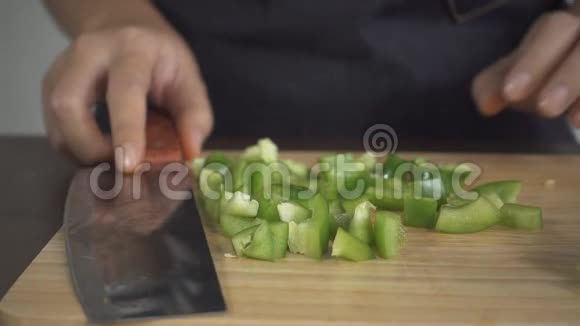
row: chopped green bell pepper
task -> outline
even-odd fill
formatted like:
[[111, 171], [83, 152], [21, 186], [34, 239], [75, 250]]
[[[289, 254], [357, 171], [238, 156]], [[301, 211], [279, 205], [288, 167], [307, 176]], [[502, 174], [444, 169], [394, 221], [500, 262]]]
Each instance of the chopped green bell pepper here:
[[382, 181], [383, 182], [382, 192], [373, 187], [368, 188], [366, 193], [370, 201], [380, 210], [390, 210], [399, 211], [404, 209], [404, 198], [413, 195], [413, 182], [404, 182], [399, 179], [393, 178]]
[[274, 242], [273, 235], [271, 231], [269, 223], [263, 223], [258, 226], [253, 235], [251, 241], [243, 250], [243, 255], [252, 258], [262, 260], [274, 260]]
[[246, 160], [254, 162], [258, 161], [268, 163], [274, 162], [278, 160], [278, 148], [269, 138], [259, 139], [257, 144], [249, 147], [245, 150], [241, 157]]
[[336, 236], [333, 242], [332, 251], [331, 256], [337, 257], [353, 261], [361, 261], [370, 260], [374, 258], [374, 254], [371, 248], [366, 244], [347, 232], [343, 228], [338, 228]]
[[305, 246], [303, 237], [300, 231], [298, 224], [292, 221], [288, 223], [289, 228], [288, 246], [290, 252], [296, 254], [304, 254], [305, 250]]
[[538, 207], [527, 206], [510, 203], [505, 203], [501, 209], [501, 224], [512, 228], [535, 231], [543, 229], [543, 218], [542, 209]]
[[396, 172], [399, 167], [400, 166], [405, 163], [410, 163], [410, 161], [406, 160], [403, 159], [396, 155], [393, 154], [386, 157], [384, 164], [383, 172], [384, 176], [384, 179], [391, 179], [395, 177]]
[[338, 221], [337, 216], [339, 215], [343, 215], [344, 213], [341, 203], [339, 200], [329, 201], [329, 219], [330, 237], [335, 237], [338, 226]]
[[225, 192], [224, 197], [223, 195], [224, 200], [222, 200], [220, 209], [221, 215], [230, 215], [240, 217], [256, 217], [259, 207], [259, 203], [255, 200], [251, 199], [249, 195], [243, 193], [238, 191], [234, 193]]
[[232, 245], [234, 249], [237, 256], [242, 258], [244, 249], [249, 245], [252, 240], [252, 237], [256, 230], [258, 229], [259, 225], [257, 225], [246, 229], [239, 232], [232, 237]]
[[221, 174], [224, 172], [210, 167], [201, 169], [199, 180], [199, 193], [197, 198], [203, 203], [204, 215], [211, 221], [217, 224], [219, 224], [220, 211], [221, 201], [224, 196], [224, 192], [227, 175]]
[[228, 215], [222, 215], [220, 218], [220, 225], [224, 234], [228, 237], [232, 237], [242, 231], [248, 228], [261, 224], [263, 220], [251, 218], [234, 216]]
[[300, 162], [292, 160], [282, 160], [282, 163], [284, 163], [290, 172], [297, 177], [306, 178], [309, 176], [309, 171], [308, 167], [304, 164]]
[[368, 159], [364, 162], [353, 159], [351, 154], [337, 154], [339, 155], [325, 157], [319, 160], [321, 170], [319, 174], [319, 187], [320, 191], [327, 200], [335, 200], [339, 198], [344, 198], [351, 199], [360, 196], [366, 188], [369, 181], [369, 170], [367, 169]]
[[201, 172], [205, 164], [206, 158], [201, 157], [195, 159], [190, 162], [190, 168], [193, 174], [195, 180], [198, 180]]
[[284, 202], [277, 205], [278, 213], [281, 221], [288, 223], [292, 221], [299, 223], [309, 218], [310, 218], [311, 211], [296, 203], [292, 202]]
[[473, 233], [482, 231], [496, 224], [500, 221], [500, 211], [486, 197], [481, 196], [474, 201], [463, 204], [458, 206], [442, 205], [435, 228], [438, 231], [446, 233]]
[[357, 158], [357, 161], [363, 163], [366, 171], [371, 172], [374, 170], [377, 162], [377, 160], [375, 156], [367, 153], [363, 154]]
[[374, 230], [375, 230], [375, 239], [378, 255], [383, 258], [392, 258], [398, 256], [404, 237], [404, 232], [402, 228], [400, 215], [392, 212], [384, 211], [376, 211], [376, 218]]
[[273, 237], [273, 259], [280, 259], [285, 257], [287, 252], [288, 247], [289, 227], [289, 223], [279, 222], [270, 222], [270, 229], [272, 233]]
[[358, 205], [364, 202], [369, 201], [370, 197], [366, 193], [364, 194], [358, 198], [349, 200], [344, 199], [342, 200], [341, 201], [342, 208], [346, 214], [353, 216], [356, 208]]
[[376, 208], [373, 204], [368, 201], [365, 201], [357, 206], [352, 220], [351, 220], [348, 232], [361, 241], [367, 244], [371, 244], [373, 239], [372, 230], [372, 226], [371, 215], [375, 212]]
[[481, 192], [479, 195], [484, 197], [488, 199], [496, 208], [501, 209], [504, 204], [503, 202], [497, 193], [493, 192]]
[[301, 223], [297, 224], [293, 222], [289, 222], [289, 239], [288, 243], [291, 252], [296, 253], [302, 253], [306, 256], [312, 258], [319, 259], [325, 254], [328, 249], [330, 231], [329, 210], [327, 201], [320, 194], [316, 194], [315, 196], [301, 203], [311, 210], [311, 218]]
[[435, 165], [426, 161], [419, 164], [413, 165], [412, 171], [414, 196], [424, 198], [429, 198], [437, 200], [440, 203], [444, 203], [447, 196], [447, 191], [443, 177], [446, 174], [442, 174], [440, 169]]
[[333, 239], [334, 238], [339, 227], [341, 227], [346, 230], [348, 230], [350, 226], [353, 216], [354, 215], [349, 215], [345, 213], [339, 213], [341, 214], [337, 214], [330, 217], [331, 223], [331, 230], [330, 235]]
[[503, 203], [515, 203], [518, 197], [521, 190], [521, 182], [516, 180], [507, 180], [505, 181], [499, 181], [487, 183], [479, 186], [474, 189], [476, 191], [480, 194], [484, 195], [490, 193], [496, 193]]
[[435, 199], [427, 198], [420, 198], [408, 197], [404, 199], [404, 224], [408, 226], [426, 228], [433, 228], [435, 225], [437, 214], [438, 203]]
[[231, 167], [233, 183], [233, 189], [237, 191], [241, 191], [248, 194], [252, 194], [248, 186], [248, 180], [244, 180], [245, 176], [245, 170], [248, 164], [246, 160], [239, 159], [232, 164]]
[[224, 169], [229, 168], [232, 164], [232, 159], [224, 154], [220, 152], [216, 152], [209, 154], [206, 158], [203, 166], [204, 168], [213, 165], [218, 166], [216, 165], [221, 165], [223, 170]]

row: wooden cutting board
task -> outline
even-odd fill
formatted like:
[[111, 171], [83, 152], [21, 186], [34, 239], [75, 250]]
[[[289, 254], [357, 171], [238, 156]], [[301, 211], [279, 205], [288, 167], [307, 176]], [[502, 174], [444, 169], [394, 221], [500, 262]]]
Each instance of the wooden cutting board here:
[[[397, 259], [353, 263], [329, 258], [319, 262], [295, 255], [274, 263], [227, 257], [223, 254], [232, 252], [229, 242], [211, 230], [206, 231], [228, 307], [227, 314], [198, 316], [136, 323], [126, 325], [170, 325], [241, 324], [245, 325], [362, 324], [383, 324], [387, 322], [496, 324], [501, 323], [563, 323], [572, 324], [580, 322], [580, 272], [575, 268], [580, 262], [580, 156], [546, 156], [466, 154], [414, 154], [408, 157], [420, 155], [436, 162], [476, 161], [484, 170], [482, 181], [506, 179], [522, 179], [524, 186], [519, 202], [544, 207], [545, 230], [535, 234], [496, 227], [478, 234], [464, 235], [447, 235], [419, 229], [407, 228], [407, 243]], [[58, 326], [87, 325], [86, 321], [69, 282], [62, 234], [58, 233], [47, 245], [0, 303], [0, 326]], [[322, 153], [292, 152], [283, 156], [310, 161]]]

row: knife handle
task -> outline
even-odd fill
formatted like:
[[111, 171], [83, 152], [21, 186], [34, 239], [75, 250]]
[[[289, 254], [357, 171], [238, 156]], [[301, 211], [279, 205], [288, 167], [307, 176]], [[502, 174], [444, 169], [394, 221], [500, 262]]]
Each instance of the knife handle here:
[[186, 159], [177, 131], [173, 122], [168, 116], [150, 109], [147, 114], [146, 129], [146, 148], [144, 161], [155, 165], [172, 162], [181, 162]]

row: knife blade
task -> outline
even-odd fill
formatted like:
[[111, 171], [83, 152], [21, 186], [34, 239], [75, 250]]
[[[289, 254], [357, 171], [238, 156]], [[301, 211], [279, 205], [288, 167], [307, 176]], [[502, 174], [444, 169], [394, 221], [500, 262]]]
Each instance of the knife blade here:
[[168, 317], [197, 313], [225, 311], [225, 304], [195, 201], [191, 195], [192, 186], [187, 166], [178, 163], [182, 157], [179, 144], [170, 122], [162, 116], [153, 113], [148, 116], [147, 129], [147, 159], [153, 162], [149, 169], [130, 175], [124, 175], [115, 171], [113, 164], [105, 163], [93, 168], [80, 169], [71, 182], [65, 207], [64, 229], [67, 258], [72, 284], [89, 322], [104, 323], [129, 320]]

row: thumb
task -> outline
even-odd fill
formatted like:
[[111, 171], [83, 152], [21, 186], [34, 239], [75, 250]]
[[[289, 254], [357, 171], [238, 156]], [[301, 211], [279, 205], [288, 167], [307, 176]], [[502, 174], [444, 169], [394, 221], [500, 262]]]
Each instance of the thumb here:
[[509, 57], [500, 60], [480, 72], [474, 79], [472, 83], [472, 95], [478, 107], [480, 113], [485, 116], [493, 116], [506, 109], [508, 103], [503, 96], [503, 88], [505, 76], [511, 66], [512, 59]]
[[186, 74], [186, 77], [179, 82], [175, 84], [168, 97], [172, 103], [170, 103], [171, 110], [182, 146], [184, 158], [189, 161], [196, 157], [201, 153], [204, 142], [209, 135], [213, 127], [213, 116], [205, 85], [202, 80], [199, 72]]

